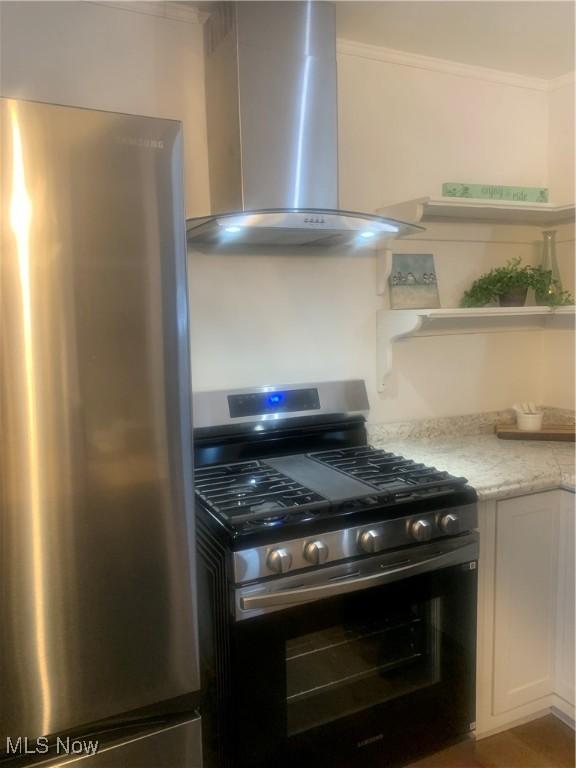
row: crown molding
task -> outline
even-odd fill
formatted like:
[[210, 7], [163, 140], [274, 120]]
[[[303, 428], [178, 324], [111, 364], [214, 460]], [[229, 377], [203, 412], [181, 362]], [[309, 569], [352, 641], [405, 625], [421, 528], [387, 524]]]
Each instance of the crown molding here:
[[553, 80], [525, 76], [484, 67], [464, 64], [452, 61], [343, 39], [337, 39], [337, 54], [354, 56], [386, 63], [439, 72], [447, 74], [545, 92], [559, 88], [574, 81], [574, 73], [569, 73]]
[[196, 24], [203, 24], [208, 16], [207, 12], [201, 11], [187, 3], [174, 0], [165, 1], [159, 0], [147, 0], [143, 1], [135, 0], [87, 0], [93, 4], [110, 7], [126, 11], [159, 17], [182, 22]]

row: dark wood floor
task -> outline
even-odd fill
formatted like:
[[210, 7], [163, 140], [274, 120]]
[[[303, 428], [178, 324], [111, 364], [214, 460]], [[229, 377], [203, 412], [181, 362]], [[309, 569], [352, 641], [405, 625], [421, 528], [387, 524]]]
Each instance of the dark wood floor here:
[[414, 763], [408, 768], [575, 768], [575, 732], [554, 716], [550, 715], [488, 738], [462, 743]]

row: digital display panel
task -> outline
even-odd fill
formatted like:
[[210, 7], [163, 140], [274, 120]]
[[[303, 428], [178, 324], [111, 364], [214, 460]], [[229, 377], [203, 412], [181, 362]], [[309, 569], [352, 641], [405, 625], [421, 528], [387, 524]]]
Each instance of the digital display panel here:
[[232, 395], [228, 395], [228, 401], [230, 417], [235, 418], [280, 413], [285, 413], [316, 410], [320, 408], [319, 394], [316, 388], [307, 388], [282, 391], [263, 392]]

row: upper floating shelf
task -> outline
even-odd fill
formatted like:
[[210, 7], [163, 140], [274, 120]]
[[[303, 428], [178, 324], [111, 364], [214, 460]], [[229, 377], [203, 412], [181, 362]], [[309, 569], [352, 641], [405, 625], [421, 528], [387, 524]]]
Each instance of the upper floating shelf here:
[[416, 223], [436, 220], [503, 223], [521, 225], [551, 226], [575, 221], [575, 205], [571, 204], [558, 206], [550, 203], [534, 203], [454, 198], [439, 198], [423, 197], [378, 209], [377, 214], [381, 216], [388, 216]]

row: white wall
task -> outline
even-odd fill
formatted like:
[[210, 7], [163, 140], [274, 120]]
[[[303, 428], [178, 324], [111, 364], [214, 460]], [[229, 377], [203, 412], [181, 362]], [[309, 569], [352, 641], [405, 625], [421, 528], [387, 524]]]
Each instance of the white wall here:
[[[568, 369], [575, 363], [569, 345], [572, 334], [558, 334], [553, 347], [563, 353], [555, 357], [546, 344], [547, 333], [524, 332], [411, 339], [394, 345], [394, 371], [383, 394], [377, 391], [376, 356], [376, 312], [384, 303], [376, 293], [376, 261], [371, 249], [328, 256], [313, 251], [279, 255], [234, 253], [224, 255], [191, 250], [189, 257], [190, 290], [193, 322], [192, 349], [194, 387], [204, 389], [249, 386], [257, 382], [282, 383], [355, 377], [364, 378], [368, 384], [372, 421], [389, 421], [459, 414], [504, 408], [521, 399], [565, 407], [570, 407]], [[455, 306], [474, 276], [517, 255], [532, 263], [538, 262], [541, 242], [539, 227], [435, 224], [427, 232], [395, 244], [395, 252], [434, 252], [442, 305]]]
[[340, 198], [344, 207], [361, 210], [373, 210], [387, 204], [429, 195], [440, 196], [442, 183], [452, 181], [530, 186], [545, 186], [548, 178], [547, 92], [543, 91], [439, 71], [425, 69], [340, 53], [338, 61], [340, 176]]
[[[545, 335], [542, 351], [541, 365], [542, 377], [542, 397], [546, 402], [562, 408], [574, 408], [576, 385], [575, 379], [576, 367], [575, 354], [576, 350], [574, 333], [557, 331]], [[556, 227], [557, 252], [558, 262], [563, 288], [576, 296], [576, 271], [575, 228], [573, 224], [567, 224]]]
[[[556, 335], [552, 344], [544, 346], [543, 335], [527, 333], [418, 339], [395, 346], [395, 371], [386, 396], [376, 394], [376, 312], [383, 302], [376, 294], [376, 264], [369, 252], [331, 256], [300, 252], [282, 255], [217, 255], [195, 252], [190, 255], [193, 378], [196, 389], [248, 385], [262, 382], [363, 377], [368, 382], [374, 420], [392, 420], [463, 413], [504, 407], [520, 397], [562, 406], [570, 401], [570, 381], [566, 373], [570, 353], [570, 335]], [[545, 185], [548, 171], [548, 98], [545, 92], [339, 55], [341, 174], [341, 203], [352, 208], [370, 210], [389, 202], [440, 192], [441, 181], [462, 180]], [[209, 210], [202, 62], [202, 31], [199, 25], [92, 3], [1, 3], [1, 86], [4, 95], [180, 119], [184, 120], [188, 213], [195, 216]], [[535, 260], [540, 233], [537, 228], [456, 228], [436, 224], [415, 242], [398, 243], [397, 249], [435, 253], [443, 304], [455, 304], [465, 286], [480, 272], [514, 254]], [[573, 231], [559, 233], [563, 265], [571, 280]]]
[[183, 120], [187, 210], [189, 215], [203, 215], [209, 210], [203, 70], [202, 29], [200, 25], [88, 2], [2, 2], [0, 6], [0, 93], [5, 96], [92, 108]]
[[575, 228], [574, 224], [565, 224], [555, 227], [556, 234], [557, 250], [556, 248], [561, 281], [564, 289], [569, 291], [576, 297], [576, 263], [575, 240]]
[[565, 331], [551, 331], [543, 335], [540, 358], [538, 362], [542, 374], [541, 391], [545, 402], [559, 408], [574, 409], [574, 404], [576, 388], [575, 373], [575, 337], [573, 332]]
[[575, 139], [575, 121], [574, 110], [575, 91], [574, 76], [569, 81], [558, 87], [554, 87], [548, 94], [549, 133], [548, 146], [549, 180], [551, 199], [559, 203], [569, 203], [575, 200], [574, 176], [576, 172], [574, 147]]
[[395, 369], [387, 396], [376, 392], [376, 312], [382, 302], [375, 292], [375, 263], [371, 257], [354, 255], [327, 258], [314, 255], [259, 256], [217, 255], [194, 252], [189, 257], [192, 310], [192, 353], [194, 386], [200, 389], [345, 378], [364, 378], [368, 385], [373, 421], [389, 421], [466, 413], [503, 408], [520, 399], [541, 401], [539, 339], [528, 333], [441, 337], [412, 340], [395, 346]]
[[[512, 333], [413, 339], [394, 346], [394, 372], [383, 395], [376, 391], [376, 312], [384, 303], [376, 293], [376, 265], [373, 255], [348, 252], [336, 257], [311, 252], [286, 255], [218, 255], [192, 252], [189, 259], [193, 315], [196, 321], [192, 336], [195, 388], [246, 386], [259, 382], [295, 382], [317, 378], [360, 377], [367, 381], [374, 420], [395, 420], [456, 414], [504, 408], [521, 399], [568, 406], [570, 351], [559, 335], [554, 345], [565, 353], [554, 359], [548, 354], [543, 333]], [[548, 92], [339, 54], [338, 62], [340, 122], [340, 197], [343, 207], [371, 211], [389, 202], [440, 193], [442, 181], [457, 180], [546, 185], [548, 174]], [[431, 252], [435, 255], [442, 306], [456, 306], [463, 291], [478, 274], [515, 256], [536, 264], [540, 257], [541, 231], [539, 227], [433, 224], [423, 234], [394, 244], [397, 252]], [[564, 231], [563, 269], [570, 283], [569, 233]], [[543, 375], [547, 365], [556, 375]], [[567, 384], [550, 386], [553, 379]]]

